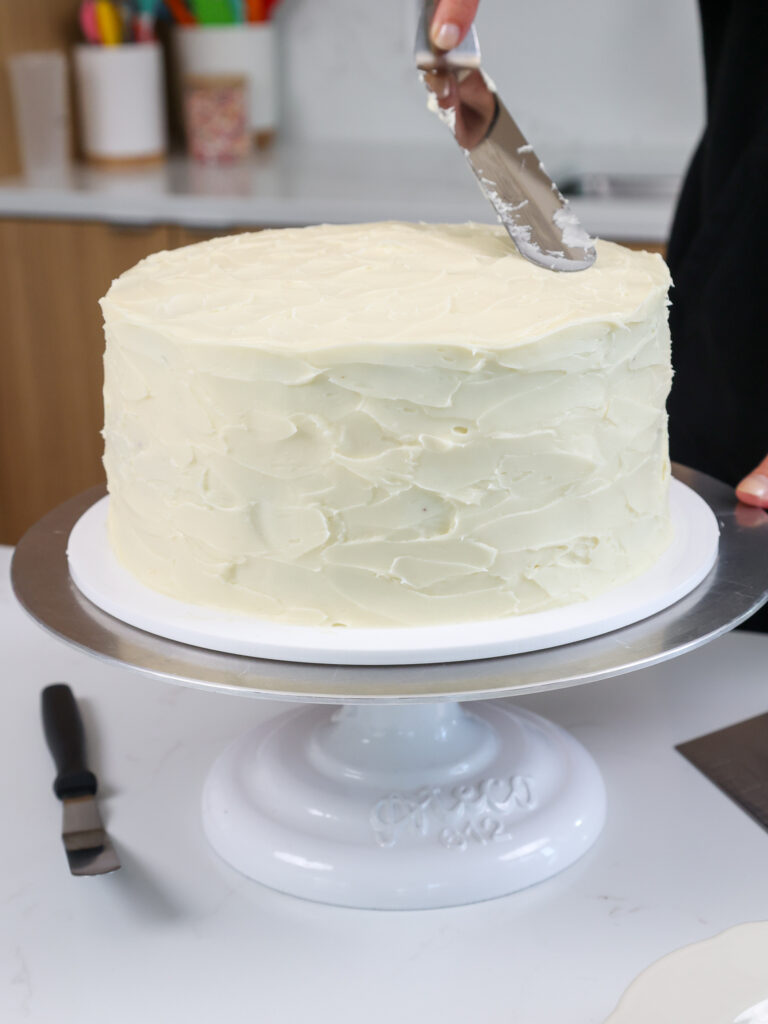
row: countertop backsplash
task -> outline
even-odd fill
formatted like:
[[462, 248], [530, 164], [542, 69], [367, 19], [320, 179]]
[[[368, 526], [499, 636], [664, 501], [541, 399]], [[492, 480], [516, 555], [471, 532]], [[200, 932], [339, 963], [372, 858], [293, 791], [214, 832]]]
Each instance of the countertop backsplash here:
[[[695, 0], [582, 0], [578, 5], [559, 0], [482, 0], [477, 23], [485, 68], [496, 83], [506, 103], [545, 159], [574, 170], [681, 173], [701, 130], [704, 98], [699, 26]], [[284, 134], [295, 141], [350, 140], [378, 142], [418, 140], [447, 148], [451, 143], [445, 129], [425, 112], [425, 98], [411, 62], [417, 0], [287, 0], [278, 13], [282, 38], [282, 117]]]

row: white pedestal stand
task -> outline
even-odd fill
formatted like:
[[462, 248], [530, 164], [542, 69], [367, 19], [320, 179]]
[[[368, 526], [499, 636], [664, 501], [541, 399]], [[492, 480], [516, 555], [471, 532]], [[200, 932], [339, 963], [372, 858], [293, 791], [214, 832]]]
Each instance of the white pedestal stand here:
[[59, 507], [33, 527], [18, 546], [12, 568], [14, 588], [23, 606], [44, 626], [77, 647], [168, 680], [224, 693], [339, 705], [336, 709], [311, 707], [281, 715], [234, 743], [216, 762], [205, 785], [203, 814], [207, 837], [223, 858], [243, 873], [281, 890], [319, 901], [368, 908], [427, 908], [471, 902], [509, 893], [549, 877], [577, 860], [598, 837], [605, 815], [604, 788], [595, 764], [580, 744], [554, 724], [509, 705], [476, 701], [581, 683], [617, 675], [673, 657], [713, 639], [746, 618], [768, 597], [768, 515], [737, 504], [729, 487], [680, 468], [676, 474], [705, 499], [718, 518], [721, 534], [717, 564], [696, 589], [663, 612], [605, 635], [545, 651], [445, 664], [352, 667], [286, 663], [220, 653], [156, 637], [110, 616], [88, 601], [70, 579], [66, 556], [67, 537], [77, 520], [104, 492], [96, 488]]
[[489, 703], [439, 703], [416, 705], [301, 709], [283, 715], [236, 741], [214, 764], [203, 793], [203, 821], [209, 841], [221, 856], [240, 871], [276, 889], [319, 901], [358, 907], [392, 909], [432, 908], [486, 900], [533, 884], [569, 866], [593, 844], [605, 821], [605, 792], [598, 769], [585, 749], [561, 728], [527, 711]]

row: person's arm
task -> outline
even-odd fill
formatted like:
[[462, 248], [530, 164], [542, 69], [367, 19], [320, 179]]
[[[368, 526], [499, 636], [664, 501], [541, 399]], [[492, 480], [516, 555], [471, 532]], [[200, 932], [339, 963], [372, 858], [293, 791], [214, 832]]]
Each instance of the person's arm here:
[[454, 48], [466, 35], [474, 19], [480, 0], [439, 0], [435, 12], [430, 30], [430, 34], [433, 45], [438, 49], [446, 51]]
[[768, 508], [768, 456], [737, 486], [736, 493], [740, 501], [753, 506]]

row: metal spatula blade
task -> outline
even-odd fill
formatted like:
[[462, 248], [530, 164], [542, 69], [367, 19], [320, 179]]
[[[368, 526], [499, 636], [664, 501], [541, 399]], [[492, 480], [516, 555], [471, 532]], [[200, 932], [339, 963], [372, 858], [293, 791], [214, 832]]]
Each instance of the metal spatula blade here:
[[596, 254], [592, 240], [582, 228], [569, 205], [547, 174], [537, 156], [499, 98], [492, 84], [482, 71], [479, 45], [474, 25], [460, 46], [446, 53], [437, 53], [430, 47], [429, 30], [436, 0], [424, 0], [420, 18], [415, 47], [415, 62], [431, 94], [429, 105], [448, 126], [462, 149], [482, 189], [521, 255], [532, 262], [549, 270], [566, 271], [585, 270], [595, 262]]
[[95, 796], [85, 795], [63, 800], [63, 813], [62, 836], [71, 874], [76, 875], [88, 875], [105, 874], [120, 868], [120, 863], [110, 839], [102, 823]]

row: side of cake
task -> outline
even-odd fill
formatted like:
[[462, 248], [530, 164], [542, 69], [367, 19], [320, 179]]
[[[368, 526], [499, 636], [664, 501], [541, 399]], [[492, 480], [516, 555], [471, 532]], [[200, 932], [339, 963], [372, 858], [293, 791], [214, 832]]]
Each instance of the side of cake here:
[[501, 228], [476, 225], [435, 226], [387, 223], [268, 231], [219, 239], [150, 257], [115, 281], [102, 303], [105, 322], [105, 459], [110, 495], [110, 538], [119, 560], [145, 584], [174, 597], [285, 623], [350, 627], [443, 624], [505, 617], [588, 599], [650, 568], [671, 540], [667, 500], [669, 473], [665, 403], [671, 378], [667, 307], [668, 272], [660, 257], [600, 242], [595, 266], [579, 274], [555, 274], [522, 261]]

